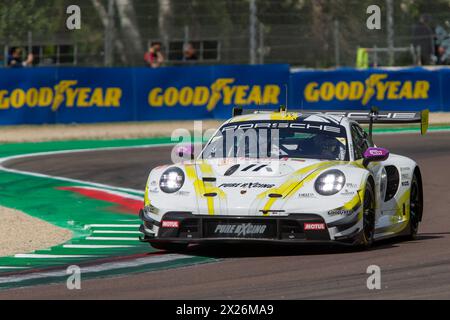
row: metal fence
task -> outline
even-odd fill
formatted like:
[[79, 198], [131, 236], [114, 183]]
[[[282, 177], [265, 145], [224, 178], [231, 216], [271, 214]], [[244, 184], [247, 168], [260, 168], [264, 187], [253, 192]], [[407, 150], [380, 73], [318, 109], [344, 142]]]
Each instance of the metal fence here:
[[[437, 62], [429, 59], [438, 46], [435, 37], [450, 56], [449, 32], [450, 5], [448, 0], [421, 1], [417, 0], [380, 0], [376, 1], [356, 0], [216, 0], [91, 0], [72, 1], [66, 0], [15, 1], [17, 3], [29, 3], [31, 16], [39, 9], [41, 16], [30, 17], [36, 21], [25, 21], [8, 12], [11, 2], [7, 0], [0, 0], [0, 12], [11, 27], [0, 26], [0, 45], [3, 49], [0, 58], [6, 63], [9, 50], [13, 47], [24, 47], [24, 53], [31, 51], [36, 56], [35, 65], [122, 66], [137, 66], [144, 65], [143, 55], [152, 41], [162, 41], [163, 54], [166, 58], [165, 65], [206, 64], [286, 63], [299, 67], [327, 68], [337, 66], [354, 66], [358, 47], [372, 48], [377, 54], [370, 59], [376, 59], [377, 65], [411, 65], [419, 61], [407, 50], [395, 50], [395, 48], [421, 48], [414, 53], [423, 56], [422, 62], [429, 64]], [[82, 30], [69, 31], [65, 25], [66, 9], [69, 4], [78, 4], [81, 9]], [[368, 30], [366, 26], [367, 6], [375, 3], [382, 9], [381, 30]], [[183, 61], [183, 51], [187, 43], [192, 43], [197, 51], [197, 60]], [[435, 34], [437, 29], [440, 34], [432, 36], [419, 30], [417, 26], [428, 27]], [[392, 3], [392, 11], [386, 10]], [[392, 23], [390, 28], [388, 23], [390, 16]]]

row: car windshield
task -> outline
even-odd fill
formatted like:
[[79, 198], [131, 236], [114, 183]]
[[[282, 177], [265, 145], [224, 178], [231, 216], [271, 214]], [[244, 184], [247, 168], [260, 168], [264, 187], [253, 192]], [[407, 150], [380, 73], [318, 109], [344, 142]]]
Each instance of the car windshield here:
[[348, 153], [346, 133], [345, 128], [339, 125], [314, 122], [258, 121], [250, 121], [248, 122], [230, 123], [221, 127], [215, 135], [210, 140], [203, 151], [202, 158], [208, 159], [215, 158], [273, 158], [277, 159], [286, 158], [304, 158], [330, 160], [338, 160], [345, 161], [349, 158]]

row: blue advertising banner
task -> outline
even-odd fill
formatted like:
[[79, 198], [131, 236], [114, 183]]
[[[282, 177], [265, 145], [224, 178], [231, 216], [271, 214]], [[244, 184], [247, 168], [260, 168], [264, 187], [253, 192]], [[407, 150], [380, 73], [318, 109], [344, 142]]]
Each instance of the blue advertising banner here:
[[340, 69], [329, 71], [300, 71], [291, 73], [289, 99], [290, 106], [296, 106], [308, 109], [367, 109], [373, 106], [388, 110], [420, 110], [428, 108], [432, 111], [444, 111], [441, 96], [441, 82], [439, 70], [431, 71], [421, 68], [410, 68], [397, 70], [373, 69], [360, 70], [354, 69]]
[[329, 71], [290, 71], [287, 64], [251, 66], [247, 65], [225, 66], [171, 67], [157, 69], [143, 68], [46, 68], [0, 69], [0, 125], [15, 124], [73, 123], [128, 121], [175, 120], [209, 119], [214, 118], [225, 119], [230, 117], [232, 108], [236, 106], [251, 107], [261, 106], [274, 108], [286, 103], [286, 87], [288, 86], [289, 108], [319, 109], [366, 109], [373, 106], [386, 110], [417, 110], [428, 108], [432, 111], [450, 111], [450, 69], [428, 70], [421, 68], [391, 70], [377, 69], [358, 70], [354, 69], [341, 69]]
[[136, 69], [136, 83], [138, 111], [138, 118], [144, 120], [179, 119], [229, 118], [234, 106], [254, 106], [261, 105], [278, 106], [286, 103], [285, 85], [287, 85], [289, 74], [289, 65], [244, 66], [189, 67], [182, 68], [176, 67], [160, 69]]
[[443, 108], [442, 108], [438, 111], [450, 112], [450, 69], [441, 69], [440, 71], [441, 83], [441, 96], [442, 104]]
[[173, 67], [155, 69], [145, 68], [64, 68], [0, 69], [0, 124], [82, 123], [97, 122], [192, 119], [228, 118], [234, 106], [278, 105], [286, 103], [285, 87], [289, 78], [289, 65], [279, 65], [245, 66]]

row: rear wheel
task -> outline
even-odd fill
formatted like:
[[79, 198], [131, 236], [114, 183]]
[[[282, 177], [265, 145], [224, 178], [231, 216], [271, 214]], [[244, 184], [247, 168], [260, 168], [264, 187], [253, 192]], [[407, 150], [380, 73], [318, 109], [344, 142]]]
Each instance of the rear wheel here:
[[373, 184], [371, 180], [369, 180], [366, 185], [363, 201], [363, 227], [361, 239], [361, 246], [364, 248], [368, 248], [372, 245], [374, 236], [375, 226], [375, 196]]
[[163, 250], [173, 252], [181, 252], [186, 250], [188, 246], [188, 244], [178, 243], [151, 243], [151, 246], [156, 249], [161, 250]]
[[409, 238], [412, 239], [416, 239], [418, 231], [419, 223], [422, 215], [423, 205], [422, 189], [420, 183], [420, 179], [419, 174], [415, 171], [411, 182], [410, 201], [410, 219], [409, 223], [410, 227], [410, 231]]

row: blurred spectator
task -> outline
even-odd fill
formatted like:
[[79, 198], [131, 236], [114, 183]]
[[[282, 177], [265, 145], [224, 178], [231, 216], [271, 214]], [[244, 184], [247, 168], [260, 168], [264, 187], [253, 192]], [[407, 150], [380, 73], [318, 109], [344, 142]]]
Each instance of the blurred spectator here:
[[183, 54], [183, 61], [194, 61], [198, 60], [198, 57], [197, 52], [193, 44], [191, 43], [187, 43], [184, 49]]
[[164, 62], [164, 57], [161, 51], [161, 43], [159, 42], [153, 42], [150, 47], [148, 51], [144, 54], [144, 59], [148, 66], [152, 68], [156, 68], [161, 67]]
[[419, 23], [414, 26], [413, 31], [414, 46], [420, 46], [421, 51], [421, 55], [420, 60], [422, 65], [429, 65], [433, 56], [435, 55], [434, 34], [434, 29], [432, 25], [432, 20], [430, 15], [426, 14], [420, 16]]
[[16, 48], [12, 48], [9, 56], [8, 57], [8, 67], [15, 68], [27, 67], [32, 66], [33, 60], [33, 54], [29, 53], [26, 60], [24, 61], [23, 62], [22, 55], [22, 49], [17, 47]]
[[447, 31], [443, 26], [438, 25], [435, 30], [435, 48], [436, 55], [435, 53], [434, 61], [436, 65], [442, 65], [449, 64], [450, 62], [450, 35]]
[[436, 51], [436, 64], [439, 65], [443, 65], [448, 63], [447, 58], [446, 52], [446, 48], [442, 46], [438, 46], [437, 50]]

